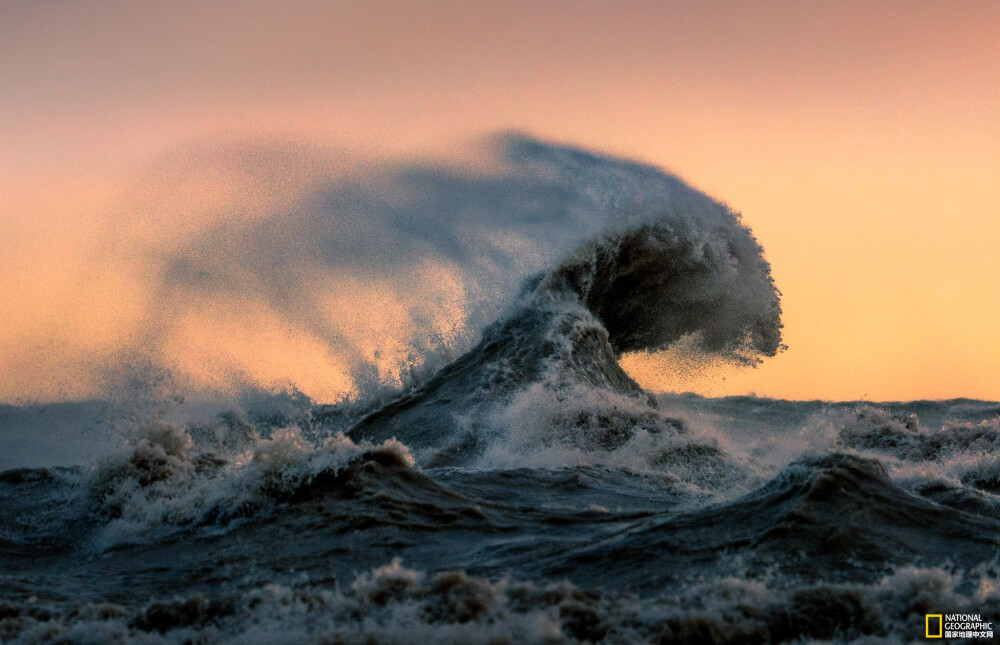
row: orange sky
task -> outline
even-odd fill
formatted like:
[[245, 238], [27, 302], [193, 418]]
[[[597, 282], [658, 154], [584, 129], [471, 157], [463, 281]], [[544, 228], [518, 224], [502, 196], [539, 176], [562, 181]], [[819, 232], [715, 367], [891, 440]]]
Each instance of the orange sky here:
[[[664, 359], [627, 359], [626, 366], [648, 387], [806, 398], [886, 400], [961, 396], [1000, 399], [1000, 119], [1000, 4], [993, 2], [312, 2], [40, 2], [15, 0], [0, 4], [0, 193], [1, 254], [0, 398], [87, 394], [65, 384], [70, 372], [58, 357], [100, 350], [142, 303], [121, 297], [138, 277], [111, 271], [93, 293], [81, 291], [73, 276], [74, 258], [92, 252], [108, 222], [91, 226], [162, 155], [195, 141], [278, 135], [392, 155], [447, 150], [475, 133], [516, 126], [539, 136], [636, 157], [670, 169], [742, 213], [765, 249], [783, 297], [786, 352], [753, 371], [674, 378]], [[320, 359], [312, 360], [306, 381], [329, 384]], [[283, 366], [281, 352], [269, 352], [258, 369]]]

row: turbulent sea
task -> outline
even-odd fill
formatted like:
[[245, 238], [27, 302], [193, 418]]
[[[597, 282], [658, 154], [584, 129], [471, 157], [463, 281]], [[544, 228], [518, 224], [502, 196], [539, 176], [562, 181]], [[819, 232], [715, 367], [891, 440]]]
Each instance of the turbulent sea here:
[[[570, 203], [592, 223], [529, 274], [465, 351], [403, 387], [320, 406], [301, 396], [259, 397], [231, 411], [178, 422], [157, 413], [121, 421], [102, 401], [0, 407], [0, 642], [299, 643], [727, 643], [923, 641], [926, 614], [980, 614], [984, 621], [1000, 621], [1000, 404], [969, 400], [906, 403], [802, 402], [742, 397], [716, 398], [644, 392], [619, 365], [621, 355], [685, 345], [689, 351], [751, 365], [782, 350], [779, 296], [760, 246], [731, 210], [655, 169], [519, 138], [511, 157], [530, 166], [535, 183], [473, 199], [476, 213], [523, 203], [531, 211]], [[131, 430], [118, 442], [107, 435], [126, 424]]]

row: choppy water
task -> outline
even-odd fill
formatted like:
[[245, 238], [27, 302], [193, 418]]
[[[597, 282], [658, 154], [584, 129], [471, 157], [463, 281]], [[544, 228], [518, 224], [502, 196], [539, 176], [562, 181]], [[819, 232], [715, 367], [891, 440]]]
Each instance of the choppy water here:
[[[452, 643], [922, 641], [926, 613], [968, 613], [1000, 621], [1000, 404], [967, 400], [890, 404], [830, 403], [647, 394], [618, 365], [622, 352], [663, 349], [681, 340], [698, 350], [750, 364], [780, 350], [780, 303], [759, 244], [730, 210], [656, 170], [611, 164], [602, 181], [637, 172], [643, 199], [609, 201], [616, 215], [598, 233], [533, 277], [468, 352], [394, 398], [361, 398], [335, 406], [319, 406], [301, 398], [265, 413], [251, 409], [184, 423], [138, 417], [125, 444], [94, 434], [107, 409], [101, 402], [0, 409], [0, 618], [2, 642], [187, 642]], [[566, 151], [574, 173], [605, 161]]]
[[[996, 589], [1000, 520], [1000, 427], [997, 404], [962, 401], [881, 406], [661, 396], [659, 408], [687, 421], [684, 432], [661, 442], [645, 437], [615, 450], [541, 447], [528, 466], [474, 464], [421, 467], [402, 443], [360, 444], [324, 427], [322, 407], [272, 425], [225, 419], [204, 426], [155, 428], [135, 447], [88, 467], [16, 469], [0, 473], [0, 637], [6, 642], [182, 642], [192, 639], [210, 642], [568, 642], [774, 642], [799, 639], [850, 640], [868, 635], [905, 642], [920, 638], [924, 613], [981, 613], [987, 621], [1000, 612], [1000, 592]], [[931, 428], [918, 424], [913, 408], [936, 422]], [[768, 441], [753, 441], [766, 428]]]

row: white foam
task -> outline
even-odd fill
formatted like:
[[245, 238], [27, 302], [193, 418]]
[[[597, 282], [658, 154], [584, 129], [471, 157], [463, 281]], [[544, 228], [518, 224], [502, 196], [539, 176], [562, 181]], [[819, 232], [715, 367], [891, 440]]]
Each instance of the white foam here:
[[243, 452], [232, 455], [222, 453], [196, 454], [190, 436], [184, 429], [173, 426], [156, 426], [134, 448], [95, 467], [89, 477], [90, 512], [104, 521], [92, 538], [92, 547], [98, 550], [159, 539], [208, 523], [214, 531], [236, 525], [251, 515], [272, 508], [276, 498], [307, 485], [320, 474], [336, 474], [367, 452], [374, 450], [391, 454], [401, 463], [412, 466], [414, 461], [407, 448], [399, 442], [389, 441], [377, 446], [356, 444], [340, 432], [317, 443], [307, 440], [297, 427], [278, 429], [269, 439], [257, 439]]

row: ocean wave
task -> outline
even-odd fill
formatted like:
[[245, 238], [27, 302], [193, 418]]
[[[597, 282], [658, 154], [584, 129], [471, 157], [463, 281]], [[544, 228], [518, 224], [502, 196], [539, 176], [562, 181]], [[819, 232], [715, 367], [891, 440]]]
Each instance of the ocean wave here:
[[[468, 464], [518, 431], [521, 442], [530, 434], [519, 430], [528, 423], [547, 427], [538, 444], [560, 443], [613, 450], [625, 444], [638, 431], [675, 435], [685, 430], [680, 422], [659, 413], [654, 402], [617, 363], [623, 352], [661, 350], [684, 339], [700, 350], [751, 364], [780, 350], [780, 300], [761, 248], [733, 211], [670, 176], [646, 167], [622, 167], [614, 160], [566, 151], [564, 174], [584, 169], [599, 176], [605, 167], [619, 170], [613, 181], [628, 187], [642, 180], [646, 192], [631, 196], [628, 208], [620, 208], [600, 233], [524, 284], [520, 296], [506, 314], [484, 331], [481, 342], [418, 388], [367, 417], [347, 432], [354, 438], [379, 441], [396, 436], [412, 448], [421, 464], [433, 466]], [[520, 142], [534, 152], [541, 144]]]
[[941, 460], [959, 453], [988, 453], [1000, 450], [1000, 417], [975, 423], [965, 422], [949, 422], [939, 429], [932, 431], [922, 426], [917, 415], [913, 413], [907, 414], [893, 413], [871, 406], [862, 406], [855, 412], [855, 416], [843, 425], [839, 433], [839, 443], [845, 447], [888, 453], [900, 459], [910, 461], [932, 461]]
[[89, 504], [87, 519], [100, 522], [93, 538], [93, 546], [99, 550], [165, 538], [184, 530], [210, 525], [215, 529], [235, 525], [313, 487], [338, 478], [354, 464], [368, 460], [383, 461], [399, 467], [411, 467], [414, 462], [407, 448], [398, 442], [389, 440], [379, 445], [357, 444], [339, 433], [316, 444], [305, 439], [298, 428], [279, 429], [267, 440], [243, 434], [237, 444], [247, 448], [233, 454], [196, 451], [190, 434], [182, 428], [164, 425], [148, 429], [146, 436], [133, 448], [100, 464], [89, 474], [86, 487]]

